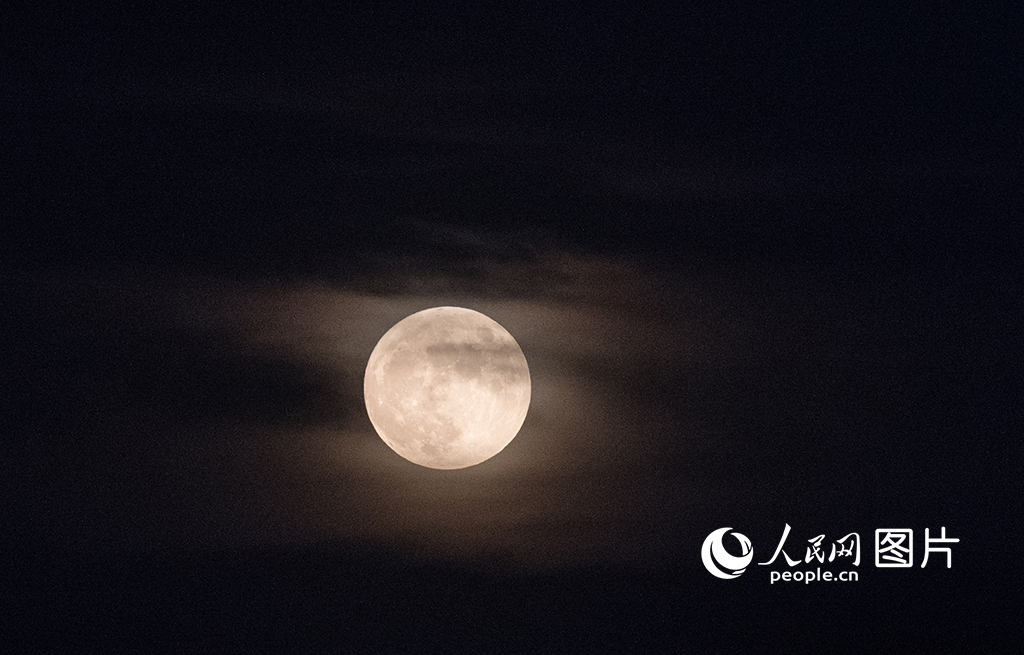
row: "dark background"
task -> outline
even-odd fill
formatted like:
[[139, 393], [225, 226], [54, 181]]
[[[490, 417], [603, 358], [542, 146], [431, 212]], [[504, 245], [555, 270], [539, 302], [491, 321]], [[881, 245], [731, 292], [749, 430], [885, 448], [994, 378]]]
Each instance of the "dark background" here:
[[[1020, 582], [1012, 551], [1020, 513], [1017, 382], [1020, 351], [1021, 86], [1018, 10], [906, 2], [881, 9], [715, 2], [714, 7], [596, 3], [583, 10], [537, 6], [398, 9], [360, 6], [104, 9], [47, 3], [4, 15], [0, 116], [2, 409], [3, 631], [27, 649], [267, 650], [667, 651], [693, 647], [839, 650], [1006, 649], [1019, 618]], [[362, 369], [378, 337], [408, 313], [446, 303], [482, 310], [515, 335], [531, 364], [534, 402], [521, 434], [501, 455], [465, 471], [427, 471], [398, 459], [374, 434], [361, 403]], [[787, 523], [794, 527], [786, 551], [797, 557], [810, 537], [858, 532], [864, 541], [859, 583], [769, 585], [763, 568], [725, 582], [706, 573], [698, 556], [705, 535], [727, 525], [751, 538], [757, 562], [768, 558]], [[874, 529], [912, 527], [919, 564], [925, 527], [954, 536], [953, 568], [875, 569]]]

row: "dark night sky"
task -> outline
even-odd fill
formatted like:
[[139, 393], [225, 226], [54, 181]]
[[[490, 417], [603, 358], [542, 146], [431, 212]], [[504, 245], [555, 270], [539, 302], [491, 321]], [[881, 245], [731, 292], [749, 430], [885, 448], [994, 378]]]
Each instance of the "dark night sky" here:
[[[4, 16], [0, 72], [0, 332], [4, 343], [0, 518], [4, 519], [1, 629], [28, 646], [46, 640], [63, 652], [101, 644], [177, 652], [260, 646], [274, 650], [660, 652], [692, 645], [726, 651], [781, 644], [825, 650], [1005, 647], [1022, 590], [1011, 548], [1019, 528], [1019, 369], [1021, 322], [1022, 79], [1015, 13], [938, 3], [871, 10], [792, 3], [754, 10], [740, 2], [698, 7], [592, 4], [586, 11], [546, 7], [393, 10], [376, 7], [185, 9], [90, 10], [51, 2]], [[497, 320], [516, 338], [530, 363], [534, 399], [521, 433], [499, 456], [464, 471], [434, 471], [402, 461], [374, 434], [362, 402], [362, 373], [377, 338], [409, 313], [437, 305], [469, 306]], [[791, 555], [814, 536], [859, 532], [864, 543], [859, 583], [769, 585], [767, 569], [754, 566], [737, 580], [715, 580], [699, 562], [704, 536], [727, 525], [751, 538], [757, 562], [767, 559], [788, 522]], [[954, 535], [953, 568], [878, 569], [873, 566], [875, 528], [912, 527], [919, 563], [925, 529]]]

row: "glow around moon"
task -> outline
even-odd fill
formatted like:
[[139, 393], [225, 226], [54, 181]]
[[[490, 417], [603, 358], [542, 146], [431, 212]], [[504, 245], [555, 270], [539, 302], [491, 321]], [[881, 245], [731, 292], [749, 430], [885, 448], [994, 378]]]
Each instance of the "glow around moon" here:
[[456, 469], [475, 465], [497, 454], [516, 436], [526, 417], [531, 397], [531, 381], [525, 356], [513, 337], [499, 323], [478, 312], [460, 307], [437, 307], [412, 314], [395, 325], [381, 338], [369, 358], [364, 379], [364, 399], [371, 422], [383, 441], [402, 457], [419, 465], [439, 469]]

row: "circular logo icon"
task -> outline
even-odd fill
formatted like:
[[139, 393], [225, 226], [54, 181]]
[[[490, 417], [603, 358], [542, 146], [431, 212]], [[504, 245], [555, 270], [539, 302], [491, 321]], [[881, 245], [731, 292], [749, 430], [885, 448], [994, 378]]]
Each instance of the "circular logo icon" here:
[[708, 535], [703, 544], [702, 551], [702, 561], [709, 572], [717, 577], [724, 579], [736, 578], [743, 573], [752, 560], [753, 556], [753, 549], [751, 543], [747, 537], [739, 533], [733, 532], [733, 536], [739, 541], [741, 548], [741, 556], [737, 557], [730, 554], [726, 551], [723, 542], [724, 537], [732, 528], [726, 527], [714, 531]]

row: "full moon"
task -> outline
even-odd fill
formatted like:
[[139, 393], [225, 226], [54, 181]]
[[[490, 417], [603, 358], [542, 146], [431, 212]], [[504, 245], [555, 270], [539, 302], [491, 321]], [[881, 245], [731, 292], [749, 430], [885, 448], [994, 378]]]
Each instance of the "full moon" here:
[[423, 466], [438, 469], [459, 469], [479, 464], [503, 450], [518, 433], [526, 417], [531, 397], [531, 380], [525, 356], [514, 338], [498, 323], [481, 313], [460, 307], [437, 307], [415, 313], [400, 321], [384, 334], [370, 355], [364, 378], [364, 398], [370, 420], [378, 434], [389, 447], [405, 459]]

